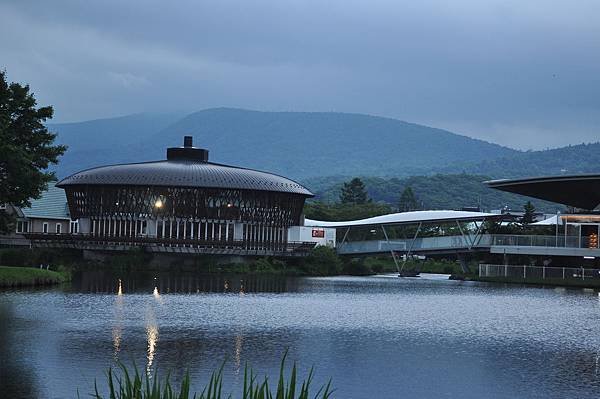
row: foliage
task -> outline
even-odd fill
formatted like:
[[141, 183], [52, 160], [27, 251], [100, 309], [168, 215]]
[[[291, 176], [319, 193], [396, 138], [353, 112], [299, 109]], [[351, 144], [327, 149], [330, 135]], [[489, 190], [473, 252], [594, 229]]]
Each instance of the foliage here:
[[71, 265], [81, 261], [81, 254], [78, 250], [60, 249], [38, 248], [5, 248], [0, 250], [0, 264], [15, 266], [24, 266], [37, 267], [41, 264], [46, 265], [50, 265], [52, 269], [56, 269], [60, 265]]
[[267, 257], [262, 257], [253, 262], [252, 266], [250, 270], [254, 272], [261, 273], [280, 273], [286, 270], [287, 264], [283, 261], [275, 258]]
[[408, 212], [418, 210], [420, 209], [419, 204], [415, 195], [411, 187], [412, 186], [406, 186], [402, 192], [399, 200], [398, 209], [399, 212]]
[[390, 213], [393, 210], [386, 204], [372, 202], [368, 202], [364, 204], [357, 205], [351, 204], [332, 204], [316, 201], [307, 202], [304, 209], [305, 216], [310, 219], [326, 221], [339, 221], [361, 219]]
[[528, 225], [534, 222], [535, 218], [535, 214], [536, 210], [534, 205], [529, 201], [527, 201], [523, 208], [524, 209], [524, 213], [521, 219], [521, 223], [524, 225]]
[[[178, 390], [171, 385], [169, 375], [162, 381], [156, 373], [153, 375], [145, 374], [141, 377], [137, 367], [133, 366], [133, 373], [124, 365], [120, 364], [120, 375], [115, 375], [110, 367], [107, 376], [110, 399], [186, 399], [190, 398], [209, 399], [231, 398], [233, 396], [223, 393], [223, 365], [217, 370], [213, 372], [209, 382], [200, 394], [192, 394], [191, 389], [189, 373], [186, 373]], [[284, 375], [285, 370], [286, 354], [281, 361], [279, 376], [275, 390], [270, 386], [268, 377], [265, 376], [263, 380], [259, 381], [251, 368], [247, 364], [244, 373], [243, 389], [240, 398], [245, 399], [307, 399], [311, 397], [323, 399], [330, 398], [333, 391], [331, 387], [331, 381], [326, 385], [321, 387], [314, 396], [310, 396], [313, 373], [312, 367], [306, 380], [300, 385], [297, 380], [297, 369], [295, 361], [289, 379]], [[98, 391], [96, 383], [93, 398], [100, 399], [104, 398]]]
[[342, 271], [344, 275], [345, 274], [351, 275], [360, 276], [370, 275], [375, 273], [370, 266], [366, 264], [364, 258], [351, 258], [345, 260]]
[[[36, 108], [37, 103], [27, 84], [23, 86], [17, 83], [7, 83], [5, 72], [0, 72], [0, 204], [10, 204], [21, 207], [29, 205], [30, 198], [38, 198], [47, 187], [47, 183], [55, 178], [54, 173], [46, 171], [50, 164], [56, 164], [60, 155], [66, 150], [66, 146], [52, 145], [56, 136], [48, 131], [44, 122], [53, 116], [53, 108], [48, 106]], [[5, 231], [11, 227], [5, 213], [0, 220], [0, 231]]]
[[335, 250], [335, 249], [325, 246], [317, 246], [311, 250], [310, 254], [302, 261], [302, 270], [308, 274], [313, 275], [337, 275], [342, 269], [342, 263]]
[[567, 174], [598, 173], [600, 162], [600, 142], [586, 144], [572, 145], [560, 148], [535, 151], [520, 152], [498, 157], [491, 157], [478, 161], [465, 161], [437, 170], [441, 173], [453, 173], [458, 169], [466, 173], [485, 174], [494, 178], [516, 178], [528, 176], [558, 175]]
[[347, 204], [362, 205], [368, 202], [368, 195], [365, 189], [365, 186], [361, 179], [355, 177], [350, 181], [344, 183], [341, 189], [340, 200], [341, 204]]
[[[516, 194], [508, 193], [489, 188], [483, 182], [490, 179], [488, 176], [463, 174], [439, 174], [433, 175], [414, 176], [405, 178], [361, 177], [369, 196], [374, 202], [384, 203], [390, 206], [398, 204], [398, 193], [402, 193], [406, 187], [411, 187], [412, 193], [418, 193], [418, 200], [424, 209], [460, 209], [464, 207], [475, 207], [480, 206], [484, 210], [508, 208], [521, 210], [524, 202], [524, 197]], [[304, 180], [304, 184], [316, 194], [316, 201], [327, 203], [335, 202], [338, 198], [344, 177], [330, 177], [326, 178]], [[551, 213], [564, 210], [564, 206], [540, 200], [531, 200], [536, 209]]]

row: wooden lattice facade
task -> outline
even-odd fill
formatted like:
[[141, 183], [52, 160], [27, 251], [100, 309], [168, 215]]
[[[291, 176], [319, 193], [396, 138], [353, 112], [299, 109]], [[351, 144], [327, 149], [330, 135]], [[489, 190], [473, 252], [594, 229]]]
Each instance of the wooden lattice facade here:
[[262, 250], [278, 252], [288, 249], [288, 227], [301, 224], [303, 206], [306, 198], [312, 196], [308, 190], [297, 183], [280, 176], [258, 171], [208, 162], [208, 151], [191, 146], [191, 139], [186, 139], [186, 146], [168, 149], [166, 161], [107, 166], [79, 172], [59, 182], [58, 186], [65, 189], [71, 217], [79, 220], [80, 234], [86, 235], [95, 242], [149, 242], [168, 245], [174, 243], [202, 247], [217, 247], [241, 249], [251, 251]]

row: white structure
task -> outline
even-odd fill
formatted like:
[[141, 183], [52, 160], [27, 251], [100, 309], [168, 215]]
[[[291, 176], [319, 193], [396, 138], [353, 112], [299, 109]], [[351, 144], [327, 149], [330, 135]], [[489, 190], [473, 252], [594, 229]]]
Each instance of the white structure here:
[[312, 242], [316, 243], [316, 246], [324, 246], [335, 247], [336, 241], [336, 228], [328, 228], [308, 226], [292, 226], [288, 228], [288, 242]]
[[318, 227], [327, 227], [336, 228], [366, 226], [394, 225], [397, 224], [414, 224], [434, 222], [470, 221], [475, 220], [479, 220], [490, 217], [496, 217], [499, 215], [488, 213], [460, 211], [442, 210], [431, 210], [429, 211], [415, 211], [389, 214], [363, 219], [348, 221], [331, 222], [305, 219], [305, 226]]

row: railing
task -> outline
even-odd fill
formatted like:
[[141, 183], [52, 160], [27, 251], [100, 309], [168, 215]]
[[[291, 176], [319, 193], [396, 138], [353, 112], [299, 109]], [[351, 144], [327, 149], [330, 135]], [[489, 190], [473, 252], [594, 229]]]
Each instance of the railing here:
[[498, 235], [484, 234], [480, 235], [469, 234], [463, 235], [431, 237], [424, 237], [413, 239], [370, 240], [338, 243], [338, 252], [342, 254], [387, 252], [391, 251], [406, 252], [410, 249], [415, 252], [448, 250], [449, 249], [463, 249], [486, 248], [493, 246], [551, 247], [562, 248], [580, 248], [585, 249], [589, 248], [589, 241], [588, 237], [568, 236], [512, 235]]
[[342, 244], [338, 244], [338, 252], [343, 254], [388, 252], [391, 251], [405, 252], [410, 249], [413, 251], [430, 251], [449, 249], [470, 248], [489, 247], [491, 242], [491, 236], [487, 235], [459, 235], [455, 236], [445, 236], [416, 238], [413, 243], [413, 239], [401, 239], [381, 240], [346, 242]]
[[556, 236], [528, 235], [492, 235], [492, 240], [491, 245], [498, 246], [533, 246], [552, 247], [575, 248], [589, 248], [589, 240], [587, 237], [569, 236], [564, 236], [560, 235]]
[[313, 242], [301, 242], [289, 241], [285, 243], [257, 243], [240, 240], [209, 240], [166, 238], [161, 238], [144, 236], [124, 237], [100, 237], [87, 234], [54, 234], [30, 233], [25, 236], [36, 244], [52, 246], [66, 246], [73, 247], [96, 246], [131, 247], [143, 247], [148, 246], [156, 249], [165, 248], [181, 249], [181, 253], [188, 249], [222, 250], [222, 252], [249, 253], [253, 254], [270, 253], [286, 254], [284, 253], [306, 254], [317, 244]]
[[507, 265], [485, 264], [479, 264], [479, 278], [499, 278], [529, 280], [546, 280], [550, 279], [569, 280], [588, 280], [595, 279], [600, 281], [600, 269], [564, 267], [544, 267], [524, 265]]

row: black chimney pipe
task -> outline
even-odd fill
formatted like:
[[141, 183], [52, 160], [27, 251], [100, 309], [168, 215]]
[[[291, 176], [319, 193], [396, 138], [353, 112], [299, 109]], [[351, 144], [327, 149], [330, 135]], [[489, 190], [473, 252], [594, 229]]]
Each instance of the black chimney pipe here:
[[193, 140], [192, 136], [184, 136], [184, 147], [175, 147], [167, 148], [167, 160], [172, 161], [181, 161], [204, 162], [208, 162], [209, 151], [205, 149], [193, 147]]

